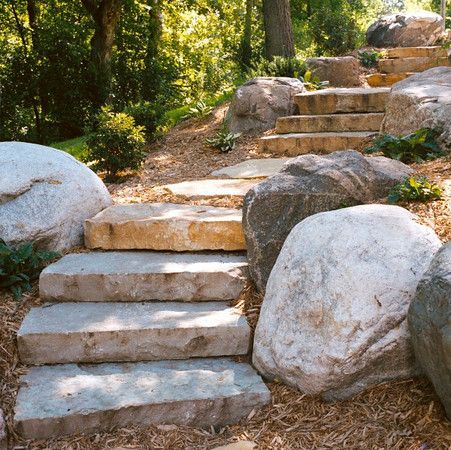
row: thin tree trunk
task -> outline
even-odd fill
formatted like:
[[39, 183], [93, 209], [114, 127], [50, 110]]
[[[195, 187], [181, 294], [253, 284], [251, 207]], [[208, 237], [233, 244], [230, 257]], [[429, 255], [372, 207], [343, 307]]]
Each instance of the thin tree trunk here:
[[294, 57], [295, 55], [294, 41], [292, 27], [290, 4], [289, 0], [263, 0], [264, 25], [265, 31], [265, 46], [267, 59], [271, 59], [275, 56]]
[[441, 0], [441, 14], [444, 20], [446, 20], [446, 0]]
[[254, 0], [246, 0], [246, 11], [245, 18], [244, 31], [242, 40], [241, 45], [241, 61], [240, 61], [242, 68], [247, 68], [250, 66], [252, 58], [252, 17], [254, 4]]

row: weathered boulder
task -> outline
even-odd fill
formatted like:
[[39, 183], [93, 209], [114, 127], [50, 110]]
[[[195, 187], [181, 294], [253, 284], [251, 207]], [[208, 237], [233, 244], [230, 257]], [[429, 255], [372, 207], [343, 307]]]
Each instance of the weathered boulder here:
[[444, 21], [440, 15], [432, 12], [421, 11], [410, 13], [399, 13], [387, 15], [382, 17], [372, 24], [367, 31], [366, 35], [368, 44], [373, 46], [382, 48], [389, 47], [405, 47], [428, 46], [432, 45], [438, 41], [443, 35], [445, 30]]
[[386, 114], [382, 126], [382, 131], [393, 134], [407, 134], [423, 127], [437, 128], [441, 130], [440, 141], [445, 149], [451, 148], [451, 67], [437, 67], [412, 76], [394, 85], [391, 91], [386, 107]]
[[268, 378], [277, 378], [311, 395], [320, 395], [326, 400], [345, 399], [371, 385], [397, 378], [412, 376], [418, 371], [411, 346], [406, 317], [408, 309], [418, 283], [441, 243], [433, 230], [416, 222], [416, 217], [402, 207], [374, 204], [353, 207], [317, 214], [304, 220], [292, 230], [271, 273], [255, 334], [253, 361], [257, 369]]
[[321, 81], [329, 81], [330, 85], [334, 87], [351, 87], [360, 86], [360, 66], [358, 60], [351, 56], [346, 56], [342, 57], [324, 57], [310, 58], [306, 59], [307, 65]]
[[386, 197], [391, 188], [412, 172], [410, 168], [402, 163], [383, 157], [366, 157], [355, 151], [347, 150], [326, 155], [315, 155], [311, 154], [298, 157], [285, 164], [280, 172], [252, 188], [244, 198], [243, 223], [247, 246], [250, 274], [260, 291], [264, 291], [268, 277], [286, 238], [294, 226], [310, 215], [343, 207], [372, 202], [378, 199]]
[[66, 153], [52, 148], [34, 144], [15, 142], [2, 142], [0, 146], [0, 238], [13, 245], [28, 241], [33, 241], [42, 248], [65, 250], [83, 243], [83, 226], [84, 220], [93, 216], [111, 204], [110, 194], [100, 179], [87, 167]]
[[451, 242], [440, 249], [434, 258], [430, 267], [418, 285], [416, 295], [409, 309], [408, 319], [415, 355], [421, 367], [432, 382], [445, 408], [447, 415], [451, 420]]
[[294, 78], [280, 77], [257, 77], [247, 82], [237, 90], [232, 100], [228, 113], [229, 127], [232, 132], [241, 132], [248, 133], [265, 131], [274, 128], [278, 117], [292, 115], [296, 113], [296, 106], [294, 102], [294, 96], [303, 91], [303, 83], [299, 80]]

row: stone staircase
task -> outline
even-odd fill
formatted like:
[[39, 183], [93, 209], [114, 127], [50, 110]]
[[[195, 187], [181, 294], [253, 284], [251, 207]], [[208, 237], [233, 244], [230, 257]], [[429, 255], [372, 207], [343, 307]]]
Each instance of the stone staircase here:
[[335, 88], [303, 93], [295, 96], [295, 100], [299, 109], [299, 115], [279, 118], [276, 125], [276, 134], [263, 137], [261, 140], [260, 151], [277, 155], [295, 156], [310, 153], [325, 153], [359, 147], [365, 143], [379, 131], [390, 89], [386, 88]]
[[388, 87], [416, 73], [421, 72], [439, 66], [451, 66], [451, 61], [449, 52], [446, 48], [439, 46], [432, 46], [430, 47], [406, 47], [387, 49], [385, 53], [386, 58], [379, 60], [378, 64], [380, 73], [371, 74], [366, 77], [368, 84], [372, 87]]
[[48, 303], [32, 309], [25, 318], [17, 336], [19, 354], [22, 362], [31, 367], [22, 378], [15, 409], [15, 425], [18, 432], [26, 439], [42, 439], [76, 433], [91, 433], [132, 425], [171, 424], [201, 427], [217, 427], [236, 422], [270, 401], [270, 392], [253, 368], [243, 361], [251, 347], [251, 331], [245, 317], [230, 302], [238, 297], [247, 280], [247, 264], [245, 255], [236, 251], [245, 250], [240, 211], [224, 208], [167, 204], [112, 206], [85, 223], [86, 246], [96, 251], [67, 255], [44, 270], [40, 278], [40, 297]]

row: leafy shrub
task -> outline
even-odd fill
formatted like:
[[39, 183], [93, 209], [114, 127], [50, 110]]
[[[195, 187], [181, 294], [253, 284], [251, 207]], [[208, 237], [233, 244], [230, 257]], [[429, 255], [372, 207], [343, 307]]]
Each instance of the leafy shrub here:
[[145, 144], [144, 127], [135, 125], [134, 118], [124, 113], [116, 113], [107, 108], [103, 108], [98, 117], [98, 127], [87, 139], [88, 154], [85, 158], [85, 162], [93, 162], [92, 168], [97, 171], [106, 171], [106, 181], [113, 181], [117, 176], [118, 172], [127, 169], [131, 169], [135, 170], [139, 168], [146, 155], [143, 149]]
[[156, 109], [149, 101], [143, 101], [136, 103], [130, 104], [124, 108], [123, 112], [130, 116], [134, 119], [136, 125], [145, 127], [147, 137], [154, 137], [161, 114], [157, 107]]
[[401, 183], [396, 185], [391, 191], [388, 197], [388, 201], [393, 204], [395, 203], [413, 201], [425, 202], [430, 200], [441, 199], [442, 191], [439, 186], [429, 181], [425, 176], [417, 179], [414, 177], [408, 177]]
[[193, 107], [189, 108], [188, 112], [181, 119], [186, 120], [192, 118], [200, 118], [205, 117], [211, 113], [213, 109], [211, 106], [206, 105], [205, 101], [200, 100], [202, 101], [197, 102]]
[[222, 125], [214, 137], [205, 141], [206, 143], [214, 148], [219, 149], [221, 152], [226, 153], [234, 149], [237, 141], [241, 134], [242, 133], [233, 133], [228, 130], [227, 122], [224, 120]]
[[297, 58], [293, 58], [276, 56], [271, 60], [262, 59], [252, 67], [248, 74], [249, 79], [262, 76], [271, 77], [281, 77], [300, 78], [304, 76], [307, 70], [306, 62]]
[[365, 67], [369, 68], [376, 67], [378, 62], [383, 56], [383, 52], [379, 52], [372, 50], [370, 51], [359, 51], [358, 54], [358, 58], [361, 64]]
[[320, 79], [316, 76], [315, 76], [313, 72], [309, 70], [305, 72], [304, 76], [300, 78], [303, 83], [304, 83], [304, 87], [309, 91], [314, 91], [318, 90], [323, 89], [329, 85], [329, 81], [320, 81]]
[[27, 243], [15, 248], [6, 244], [4, 240], [0, 239], [0, 289], [9, 289], [17, 300], [22, 295], [23, 291], [27, 291], [31, 290], [31, 282], [39, 277], [41, 271], [49, 261], [59, 256], [56, 252], [36, 250], [32, 243]]
[[389, 134], [384, 134], [375, 139], [372, 145], [365, 150], [366, 153], [371, 153], [382, 152], [387, 157], [401, 161], [405, 163], [420, 162], [437, 158], [445, 154], [438, 145], [436, 138], [438, 134], [436, 130], [428, 128], [422, 128], [412, 133], [404, 136], [396, 136]]

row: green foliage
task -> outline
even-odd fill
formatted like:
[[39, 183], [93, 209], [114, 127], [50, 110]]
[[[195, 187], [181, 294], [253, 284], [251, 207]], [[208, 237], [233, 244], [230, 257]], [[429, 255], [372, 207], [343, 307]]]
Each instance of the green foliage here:
[[211, 113], [213, 109], [211, 106], [207, 105], [204, 101], [200, 100], [194, 106], [190, 107], [186, 113], [182, 118], [182, 120], [185, 120], [193, 118], [201, 118], [205, 117]]
[[96, 130], [90, 134], [87, 140], [88, 152], [84, 162], [92, 162], [92, 168], [97, 171], [106, 171], [106, 181], [113, 181], [117, 178], [118, 172], [128, 169], [136, 170], [140, 167], [146, 155], [144, 148], [145, 141], [144, 132], [144, 127], [135, 125], [134, 118], [124, 113], [116, 113], [105, 107], [98, 116], [98, 126]]
[[429, 128], [422, 128], [412, 133], [404, 136], [396, 136], [389, 134], [384, 134], [375, 139], [371, 146], [364, 151], [367, 153], [372, 153], [381, 152], [386, 156], [393, 159], [399, 160], [406, 163], [420, 162], [437, 158], [444, 155], [438, 144], [436, 139], [437, 135], [437, 131]]
[[230, 132], [228, 128], [227, 122], [228, 121], [224, 120], [221, 127], [213, 138], [206, 140], [206, 144], [221, 151], [221, 152], [226, 153], [234, 149], [237, 141], [241, 135], [241, 133], [234, 133]]
[[9, 289], [13, 294], [16, 299], [20, 298], [23, 292], [31, 290], [31, 282], [39, 277], [41, 271], [49, 261], [59, 256], [56, 252], [37, 250], [34, 247], [33, 243], [27, 243], [15, 248], [6, 244], [4, 240], [0, 238], [0, 289]]
[[389, 203], [407, 202], [411, 201], [426, 202], [430, 200], [436, 200], [441, 198], [442, 192], [441, 188], [438, 185], [431, 182], [425, 177], [418, 178], [412, 177], [408, 177], [401, 183], [396, 185], [391, 191], [388, 197]]
[[157, 127], [161, 117], [161, 111], [156, 108], [148, 101], [140, 101], [142, 102], [133, 103], [126, 106], [123, 111], [126, 114], [132, 117], [137, 125], [145, 127], [146, 135], [151, 139], [155, 134]]
[[251, 78], [262, 76], [273, 77], [283, 77], [300, 78], [306, 73], [307, 67], [305, 61], [297, 58], [281, 57], [275, 57], [271, 60], [261, 59], [252, 67], [248, 73], [248, 77]]
[[360, 51], [358, 54], [358, 58], [361, 64], [365, 67], [369, 68], [376, 67], [380, 59], [383, 58], [383, 52], [379, 52], [372, 50], [370, 51]]
[[301, 81], [304, 83], [304, 87], [309, 91], [314, 91], [323, 89], [329, 86], [329, 81], [320, 81], [320, 79], [316, 76], [315, 76], [313, 72], [309, 70], [307, 70], [304, 75], [305, 76], [301, 77]]
[[82, 136], [80, 137], [55, 143], [50, 144], [51, 147], [67, 152], [80, 161], [82, 161], [86, 156], [87, 147], [86, 146], [87, 136]]

